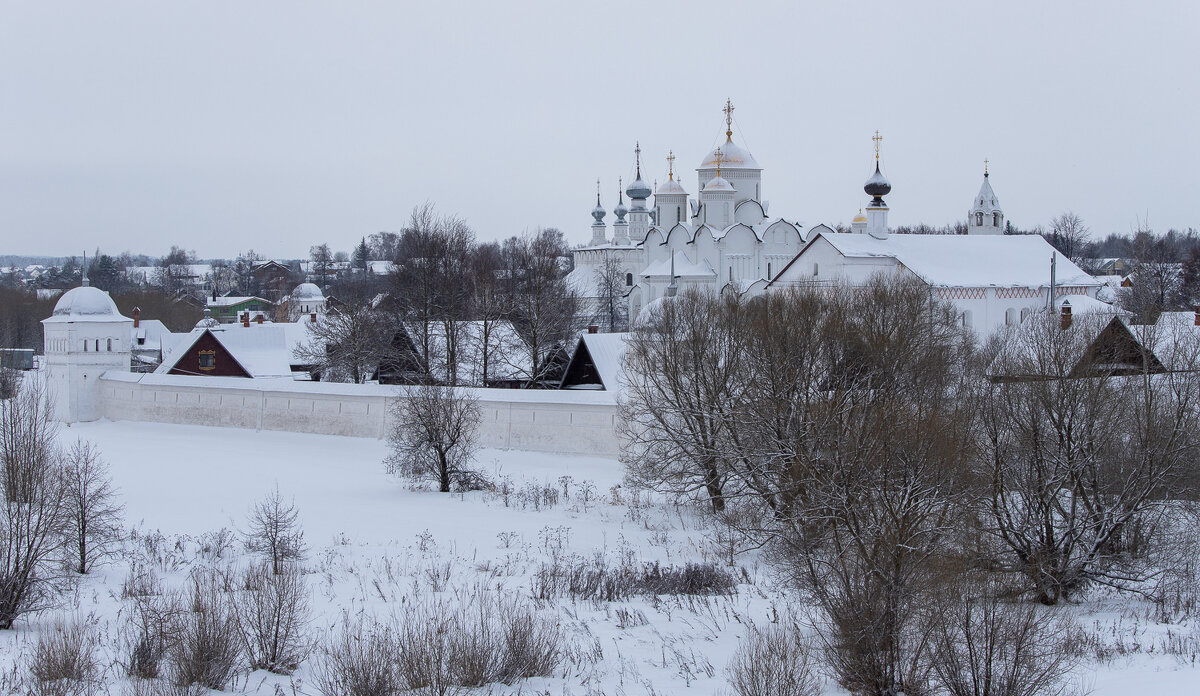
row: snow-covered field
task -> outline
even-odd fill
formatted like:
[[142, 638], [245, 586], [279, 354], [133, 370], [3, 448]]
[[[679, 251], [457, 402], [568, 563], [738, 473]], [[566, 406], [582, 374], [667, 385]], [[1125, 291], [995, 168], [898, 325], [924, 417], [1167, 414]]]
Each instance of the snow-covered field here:
[[[112, 660], [117, 629], [128, 608], [120, 590], [129, 572], [129, 558], [140, 556], [155, 565], [164, 585], [181, 586], [192, 569], [208, 564], [246, 563], [251, 556], [238, 545], [218, 548], [216, 531], [243, 529], [251, 505], [276, 487], [298, 506], [309, 550], [304, 565], [315, 608], [314, 630], [318, 636], [332, 635], [349, 615], [387, 616], [413, 597], [452, 593], [454, 589], [484, 585], [529, 598], [534, 575], [544, 564], [603, 558], [610, 562], [681, 564], [723, 559], [696, 512], [621, 487], [621, 464], [611, 459], [484, 449], [477, 457], [494, 481], [505, 482], [508, 493], [445, 494], [417, 489], [384, 473], [385, 443], [376, 440], [161, 424], [99, 422], [62, 428], [62, 442], [84, 437], [100, 447], [124, 503], [126, 523], [137, 531], [122, 557], [80, 580], [64, 601], [64, 610], [24, 618], [13, 631], [0, 634], [0, 672], [11, 674], [42, 631], [62, 615], [82, 618], [97, 627], [108, 662]], [[556, 600], [543, 605], [565, 627], [567, 657], [556, 676], [490, 688], [490, 694], [726, 694], [724, 669], [748, 622], [764, 622], [790, 608], [790, 594], [776, 587], [768, 569], [752, 553], [737, 557], [737, 590], [728, 596], [645, 597], [615, 602]], [[1103, 696], [1148, 692], [1168, 696], [1200, 693], [1200, 629], [1195, 618], [1173, 624], [1156, 623], [1150, 603], [1126, 597], [1106, 597], [1071, 608], [1103, 656], [1082, 664], [1077, 683]], [[250, 694], [313, 693], [310, 660], [289, 678], [258, 671], [239, 680], [236, 689]], [[111, 670], [111, 692], [121, 692], [118, 670]], [[841, 689], [827, 682], [826, 693], [837, 694]]]

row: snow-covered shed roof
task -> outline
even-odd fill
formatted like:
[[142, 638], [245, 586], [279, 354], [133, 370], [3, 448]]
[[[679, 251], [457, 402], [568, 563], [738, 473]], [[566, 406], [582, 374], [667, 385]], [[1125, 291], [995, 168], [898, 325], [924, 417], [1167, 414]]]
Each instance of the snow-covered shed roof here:
[[[716, 273], [706, 259], [702, 259], [697, 263], [691, 261], [681, 254], [676, 254], [674, 261], [674, 272], [677, 277], [715, 277]], [[641, 277], [671, 277], [672, 263], [671, 259], [667, 258], [649, 265], [640, 272]]]
[[1052, 254], [1056, 260], [1056, 282], [1058, 286], [1094, 287], [1100, 284], [1038, 235], [936, 235], [892, 234], [882, 239], [865, 234], [819, 234], [845, 257], [887, 257], [894, 258], [930, 285], [941, 287], [1047, 287], [1050, 282], [1050, 261]]
[[296, 363], [295, 350], [310, 341], [312, 337], [307, 328], [309, 321], [296, 322], [270, 323], [258, 324], [253, 322], [248, 328], [238, 324], [222, 324], [218, 327], [194, 329], [186, 335], [182, 335], [164, 355], [163, 363], [154, 371], [159, 374], [168, 374], [204, 333], [210, 333], [250, 376], [255, 378], [288, 377], [292, 375], [292, 365]]
[[[564, 373], [562, 387], [568, 389], [583, 389], [599, 387], [607, 391], [618, 393], [623, 390], [622, 376], [624, 369], [624, 359], [630, 334], [626, 333], [591, 334], [587, 332], [581, 336], [567, 369]], [[569, 378], [581, 363], [589, 360], [600, 380], [600, 386], [583, 383], [569, 384]]]
[[1127, 312], [1111, 304], [1086, 295], [1073, 295], [1060, 296], [1056, 299], [1054, 304], [1056, 311], [1061, 312], [1065, 303], [1069, 303], [1073, 316], [1088, 314], [1098, 314], [1125, 315]]
[[263, 298], [255, 296], [234, 296], [226, 296], [206, 299], [208, 307], [226, 307], [235, 305], [254, 300], [270, 305], [274, 304]]

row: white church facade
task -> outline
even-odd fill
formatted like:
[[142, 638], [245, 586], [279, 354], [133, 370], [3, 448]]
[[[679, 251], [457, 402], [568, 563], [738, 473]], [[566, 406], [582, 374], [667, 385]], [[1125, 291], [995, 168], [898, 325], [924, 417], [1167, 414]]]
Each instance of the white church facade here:
[[[762, 188], [762, 168], [750, 152], [733, 142], [732, 105], [726, 102], [726, 142], [709, 152], [696, 170], [697, 197], [691, 198], [674, 170], [674, 154], [670, 154], [667, 179], [653, 191], [642, 177], [639, 148], [634, 181], [620, 194], [610, 235], [604, 220], [606, 212], [597, 199], [590, 243], [574, 251], [575, 267], [567, 280], [586, 305], [597, 306], [600, 273], [608, 258], [616, 261], [623, 275], [625, 296], [631, 319], [650, 302], [666, 295], [674, 280], [675, 289], [702, 288], [717, 292], [730, 288], [743, 292], [763, 285], [802, 249], [805, 239], [813, 232], [794, 220], [769, 216]], [[630, 196], [630, 207], [625, 206], [622, 194]]]
[[607, 234], [598, 195], [590, 243], [574, 251], [575, 267], [568, 279], [586, 307], [597, 303], [598, 271], [611, 258], [622, 268], [630, 320], [655, 299], [690, 288], [754, 295], [800, 285], [860, 284], [880, 272], [915, 278], [929, 285], [934, 296], [953, 303], [963, 323], [983, 339], [1002, 326], [1017, 324], [1032, 312], [1051, 307], [1050, 297], [1081, 295], [1095, 298], [1102, 285], [1037, 235], [1005, 235], [1006, 220], [985, 168], [983, 183], [968, 212], [967, 235], [891, 234], [885, 198], [892, 186], [880, 170], [878, 132], [875, 137], [876, 168], [863, 187], [870, 200], [845, 233], [824, 225], [807, 226], [782, 218], [770, 218], [762, 194], [762, 168], [753, 156], [732, 141], [731, 104], [726, 103], [726, 142], [708, 154], [697, 169], [698, 200], [690, 199], [670, 166], [667, 181], [654, 192], [653, 207], [645, 205], [651, 191], [641, 177], [639, 156], [636, 181], [625, 191], [633, 203], [629, 209], [619, 200], [611, 239]]

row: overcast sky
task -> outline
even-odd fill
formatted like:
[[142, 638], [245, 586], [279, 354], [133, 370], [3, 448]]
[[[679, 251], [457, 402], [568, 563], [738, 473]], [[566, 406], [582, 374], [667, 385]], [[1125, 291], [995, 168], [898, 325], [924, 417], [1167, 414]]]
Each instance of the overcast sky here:
[[1154, 229], [1200, 227], [1195, 168], [1200, 145], [1199, 11], [1197, 2], [706, 2], [474, 2], [48, 2], [0, 1], [0, 253], [142, 252], [161, 256], [174, 243], [206, 256], [231, 257], [249, 248], [274, 257], [299, 257], [319, 241], [347, 251], [362, 235], [401, 228], [412, 206], [427, 200], [468, 220], [481, 239], [498, 239], [541, 226], [560, 227], [573, 244], [588, 241], [596, 177], [603, 179], [603, 203], [612, 210], [618, 177], [632, 174], [634, 141], [641, 141], [646, 179], [665, 178], [667, 150], [674, 149], [688, 193], [696, 194], [695, 166], [724, 136], [722, 105], [728, 96], [735, 105], [735, 138], [760, 160], [770, 213], [809, 224], [849, 221], [867, 199], [860, 188], [872, 169], [872, 133], [882, 132], [884, 170], [893, 183], [891, 225], [964, 220], [988, 157], [997, 196], [1013, 225], [1033, 227], [1070, 208], [1097, 233], [1126, 232], [1145, 219]]

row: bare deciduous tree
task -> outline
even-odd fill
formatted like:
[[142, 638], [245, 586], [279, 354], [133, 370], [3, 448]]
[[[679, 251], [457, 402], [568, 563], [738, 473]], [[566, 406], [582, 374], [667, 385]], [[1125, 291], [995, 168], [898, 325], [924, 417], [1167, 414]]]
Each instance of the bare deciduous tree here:
[[509, 306], [513, 323], [525, 342], [524, 350], [509, 358], [511, 366], [523, 373], [530, 387], [541, 387], [557, 366], [555, 361], [577, 328], [577, 298], [568, 286], [563, 262], [569, 253], [560, 231], [549, 228], [507, 240], [503, 249], [508, 274]]
[[365, 306], [339, 308], [328, 311], [315, 322], [305, 322], [309, 339], [296, 349], [294, 357], [298, 361], [311, 366], [323, 381], [347, 381], [361, 383], [371, 378], [381, 364], [401, 358], [393, 342], [396, 332], [401, 328], [399, 320], [391, 314]]
[[746, 375], [740, 372], [742, 352], [740, 348], [737, 299], [692, 290], [647, 309], [632, 333], [626, 355], [628, 385], [620, 406], [624, 433], [622, 455], [632, 479], [640, 485], [681, 495], [702, 492], [717, 513], [724, 509], [725, 486], [730, 475], [728, 464], [731, 420], [739, 389], [744, 388]]
[[43, 389], [32, 382], [24, 382], [14, 397], [0, 402], [0, 454], [3, 458], [3, 495], [0, 501], [0, 629], [9, 629], [19, 616], [46, 606], [55, 594], [62, 566], [53, 562], [63, 545], [66, 502], [61, 467], [54, 444], [55, 425], [50, 418], [50, 405]]
[[477, 432], [481, 419], [481, 412], [475, 399], [463, 390], [439, 385], [424, 385], [410, 389], [408, 394], [395, 400], [391, 410], [393, 423], [389, 441], [393, 451], [386, 461], [389, 472], [417, 478], [431, 478], [438, 482], [440, 492], [450, 492], [452, 484], [461, 488], [475, 488], [483, 482], [482, 477], [473, 467], [477, 443]]
[[299, 513], [293, 501], [285, 501], [277, 486], [272, 492], [255, 504], [250, 514], [247, 528], [243, 535], [245, 544], [248, 549], [262, 554], [270, 565], [273, 573], [281, 574], [289, 563], [302, 560], [306, 551], [303, 532], [299, 522]]
[[113, 555], [121, 539], [123, 506], [117, 501], [117, 493], [112, 485], [107, 466], [101, 457], [98, 449], [88, 442], [77, 440], [65, 454], [63, 467], [66, 513], [66, 546], [76, 573], [87, 574], [95, 564]]
[[606, 332], [619, 332], [627, 330], [629, 318], [629, 307], [625, 296], [627, 292], [626, 273], [620, 260], [614, 256], [606, 255], [601, 265], [597, 266], [594, 273], [594, 280], [597, 292], [598, 305], [595, 309], [597, 318]]
[[1069, 211], [1054, 218], [1050, 223], [1049, 242], [1064, 255], [1073, 260], [1079, 260], [1082, 256], [1091, 232], [1080, 215]]
[[988, 527], [1000, 548], [996, 560], [1006, 568], [1024, 575], [1041, 603], [1054, 604], [1093, 582], [1124, 586], [1150, 576], [1147, 560], [1130, 545], [1135, 537], [1154, 538], [1171, 495], [1183, 494], [1178, 485], [1195, 465], [1200, 439], [1200, 354], [1193, 331], [1160, 336], [1155, 326], [1134, 327], [1147, 349], [1172, 356], [1172, 372], [1117, 375], [1105, 362], [1095, 362], [1082, 376], [1075, 369], [1087, 356], [1091, 339], [1100, 332], [1091, 317], [1079, 317], [1064, 329], [1058, 317], [1049, 316], [1027, 323], [1003, 345], [993, 368], [1000, 374], [1026, 376], [982, 388], [980, 478], [990, 482], [987, 511]]

